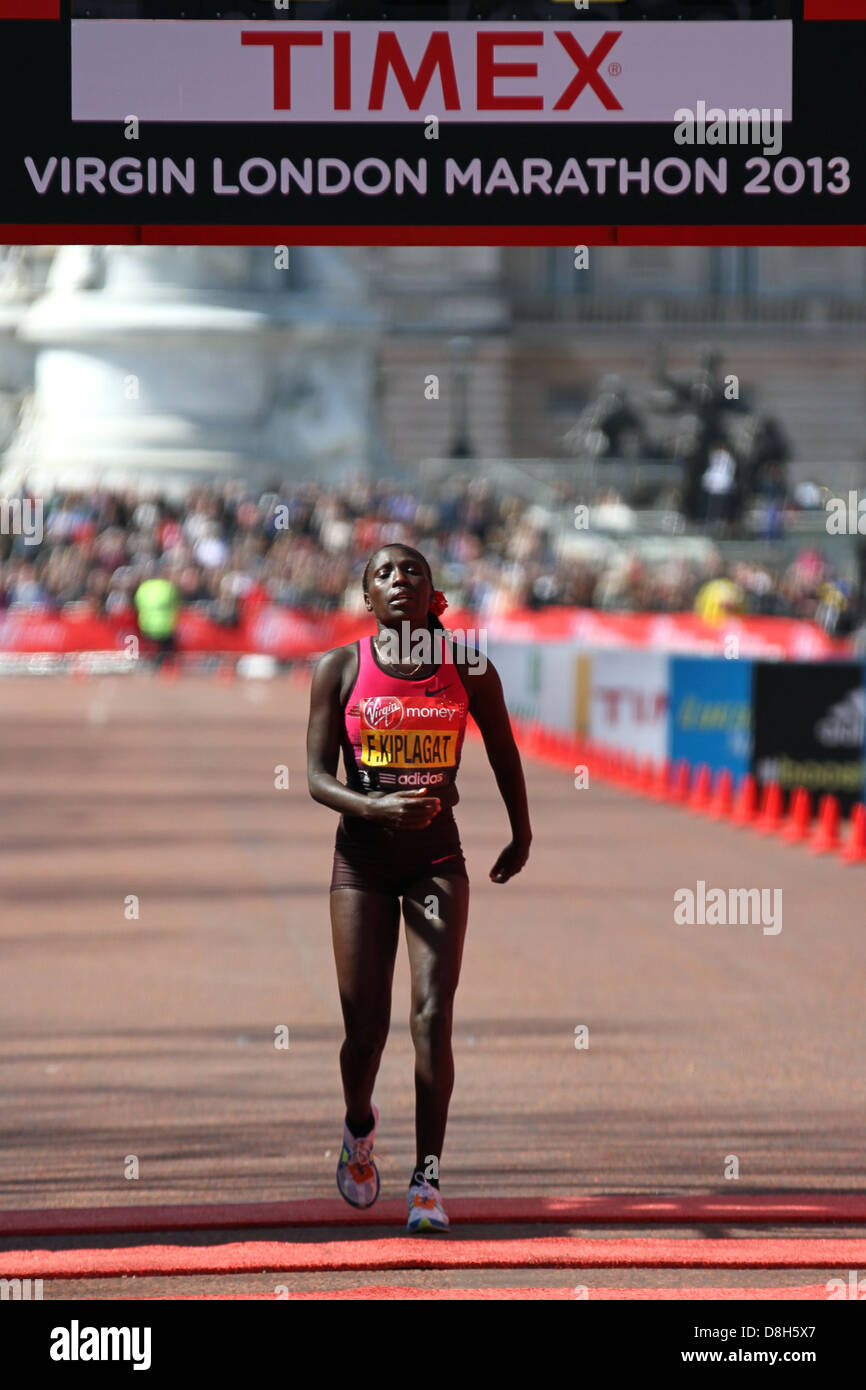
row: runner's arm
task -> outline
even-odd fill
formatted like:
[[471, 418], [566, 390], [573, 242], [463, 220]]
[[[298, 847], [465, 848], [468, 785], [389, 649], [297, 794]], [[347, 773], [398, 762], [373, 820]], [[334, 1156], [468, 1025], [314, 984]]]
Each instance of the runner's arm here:
[[489, 876], [495, 880], [502, 882], [523, 867], [528, 857], [532, 836], [522, 764], [511, 726], [498, 673], [492, 663], [488, 661], [483, 671], [474, 671], [467, 675], [466, 683], [469, 689], [469, 709], [482, 735], [486, 752], [508, 815], [512, 831], [512, 844], [501, 854]]
[[350, 789], [337, 779], [343, 716], [340, 697], [345, 657], [344, 649], [335, 649], [320, 658], [313, 673], [307, 734], [307, 763], [309, 792], [314, 800], [347, 816], [365, 818], [369, 815], [370, 799], [368, 795]]

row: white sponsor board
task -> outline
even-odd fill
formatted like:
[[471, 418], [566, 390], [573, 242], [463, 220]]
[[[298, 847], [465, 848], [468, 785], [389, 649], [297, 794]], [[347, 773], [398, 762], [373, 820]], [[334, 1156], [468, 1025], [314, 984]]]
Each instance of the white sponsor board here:
[[590, 738], [606, 745], [659, 760], [666, 757], [669, 695], [669, 659], [665, 653], [620, 650], [593, 653], [591, 659], [590, 698]]
[[536, 720], [549, 727], [570, 733], [574, 732], [576, 700], [575, 690], [577, 650], [573, 643], [535, 643], [489, 641], [487, 654], [500, 675], [509, 712], [517, 719]]
[[72, 120], [121, 122], [131, 115], [153, 122], [416, 122], [433, 114], [443, 121], [578, 123], [669, 122], [673, 131], [676, 110], [704, 104], [725, 109], [778, 108], [786, 121], [792, 116], [792, 27], [790, 22], [565, 22], [561, 23], [503, 22], [292, 22], [83, 20], [72, 22]]

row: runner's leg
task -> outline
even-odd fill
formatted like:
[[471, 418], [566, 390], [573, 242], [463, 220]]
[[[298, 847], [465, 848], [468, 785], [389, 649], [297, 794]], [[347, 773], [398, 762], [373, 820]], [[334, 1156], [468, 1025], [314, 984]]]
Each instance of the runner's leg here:
[[419, 879], [404, 895], [403, 904], [411, 977], [410, 1027], [415, 1049], [416, 1123], [416, 1165], [423, 1173], [431, 1157], [441, 1161], [449, 1104], [454, 1082], [454, 1071], [451, 1038], [454, 997], [458, 983], [468, 914], [469, 883], [466, 877], [444, 874]]
[[339, 1055], [348, 1122], [352, 1130], [362, 1130], [369, 1117], [375, 1081], [390, 1025], [391, 994], [400, 918], [399, 898], [390, 894], [341, 887], [330, 893], [332, 936], [346, 1037]]

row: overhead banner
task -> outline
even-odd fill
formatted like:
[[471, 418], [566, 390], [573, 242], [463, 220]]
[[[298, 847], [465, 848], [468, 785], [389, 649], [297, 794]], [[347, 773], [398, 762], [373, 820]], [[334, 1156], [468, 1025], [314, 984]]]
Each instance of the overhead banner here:
[[[851, 116], [866, 49], [860, 28], [841, 43], [839, 26], [790, 21], [599, 21], [564, 6], [561, 18], [500, 21], [364, 20], [71, 19], [65, 2], [60, 23], [15, 22], [3, 25], [3, 145], [0, 154], [0, 236], [54, 227], [45, 240], [74, 240], [73, 228], [87, 228], [87, 240], [111, 240], [111, 227], [143, 241], [197, 230], [202, 241], [273, 240], [276, 228], [290, 241], [474, 240], [482, 244], [548, 243], [559, 229], [566, 240], [615, 241], [652, 228], [670, 240], [758, 240], [767, 227], [800, 227], [807, 241], [818, 224], [843, 232], [866, 223], [859, 124]], [[34, 73], [24, 108], [17, 75]]]
[[141, 120], [166, 122], [399, 123], [422, 127], [431, 115], [445, 122], [582, 123], [673, 122], [676, 110], [702, 98], [706, 106], [777, 108], [783, 120], [791, 119], [792, 35], [790, 23], [681, 22], [569, 23], [402, 22], [284, 23], [80, 20], [72, 23], [72, 116], [75, 121], [122, 121], [133, 111]]

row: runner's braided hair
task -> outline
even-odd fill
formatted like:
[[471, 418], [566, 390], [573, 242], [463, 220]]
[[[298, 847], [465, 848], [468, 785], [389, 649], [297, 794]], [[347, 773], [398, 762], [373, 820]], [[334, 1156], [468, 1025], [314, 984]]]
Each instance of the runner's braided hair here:
[[[362, 579], [362, 589], [364, 594], [368, 593], [369, 572], [373, 561], [378, 553], [383, 550], [393, 548], [398, 548], [415, 556], [425, 567], [431, 588], [435, 588], [431, 569], [428, 561], [422, 553], [412, 546], [397, 541], [380, 546], [369, 556], [364, 569]], [[428, 614], [428, 630], [438, 629], [446, 631], [438, 616], [430, 610]]]

